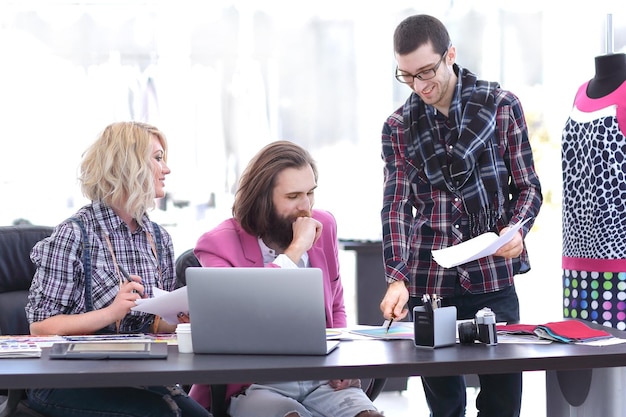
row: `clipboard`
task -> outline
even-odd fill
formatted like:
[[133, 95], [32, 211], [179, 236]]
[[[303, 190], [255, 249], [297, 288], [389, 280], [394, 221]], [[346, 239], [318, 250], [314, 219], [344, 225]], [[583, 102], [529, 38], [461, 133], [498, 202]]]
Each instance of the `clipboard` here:
[[102, 341], [100, 342], [77, 342], [55, 343], [50, 347], [49, 356], [52, 359], [87, 359], [91, 360], [98, 359], [167, 359], [168, 347], [167, 343], [162, 343], [147, 341]]

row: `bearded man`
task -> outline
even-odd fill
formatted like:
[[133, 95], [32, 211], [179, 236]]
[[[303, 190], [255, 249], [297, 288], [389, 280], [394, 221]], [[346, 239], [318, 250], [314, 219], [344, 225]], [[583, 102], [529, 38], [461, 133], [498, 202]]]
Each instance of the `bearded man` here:
[[[313, 209], [318, 174], [314, 160], [306, 150], [289, 141], [277, 141], [266, 146], [255, 155], [242, 174], [235, 196], [232, 217], [201, 236], [193, 252], [203, 266], [219, 267], [320, 268], [323, 274], [324, 298], [327, 328], [341, 328], [347, 325], [342, 286], [339, 269], [337, 227], [334, 217], [327, 211]], [[290, 417], [294, 416], [321, 417], [382, 417], [360, 386], [359, 379], [269, 382], [240, 385], [229, 385], [227, 390], [228, 412], [232, 417]], [[194, 385], [189, 395], [205, 406], [209, 406], [210, 394], [207, 385]], [[224, 312], [226, 316], [237, 313], [235, 305], [232, 312]]]

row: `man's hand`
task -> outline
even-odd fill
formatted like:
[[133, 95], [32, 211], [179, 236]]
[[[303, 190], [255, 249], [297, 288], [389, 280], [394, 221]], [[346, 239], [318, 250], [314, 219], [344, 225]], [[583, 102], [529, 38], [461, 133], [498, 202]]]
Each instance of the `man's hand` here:
[[315, 243], [321, 235], [323, 227], [322, 223], [311, 217], [299, 217], [292, 223], [293, 233], [293, 238], [291, 243], [284, 253], [296, 264], [299, 262], [304, 253], [308, 251]]
[[408, 315], [408, 308], [405, 308], [409, 298], [409, 293], [404, 281], [396, 281], [390, 284], [389, 284], [385, 295], [380, 305], [381, 310], [384, 318], [388, 320], [392, 318], [395, 320], [402, 320]]
[[[519, 233], [515, 233], [515, 234], [511, 241], [510, 241], [497, 250], [494, 254], [494, 256], [499, 256], [507, 258], [515, 258], [521, 255], [524, 245], [522, 235], [520, 230]], [[500, 235], [503, 235], [511, 227], [505, 227], [500, 231]]]
[[311, 217], [299, 217], [292, 223], [293, 233], [293, 237], [292, 244], [295, 243], [306, 247], [306, 250], [309, 250], [321, 235], [323, 226], [319, 221]]
[[337, 379], [335, 380], [329, 380], [328, 383], [330, 386], [336, 390], [340, 390], [345, 389], [351, 387], [361, 388], [361, 380], [359, 379]]

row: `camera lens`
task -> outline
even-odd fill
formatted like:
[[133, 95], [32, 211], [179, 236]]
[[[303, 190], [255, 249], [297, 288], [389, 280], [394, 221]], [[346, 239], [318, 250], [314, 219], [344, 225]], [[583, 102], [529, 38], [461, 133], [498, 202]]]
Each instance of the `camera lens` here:
[[477, 328], [474, 322], [463, 322], [458, 324], [458, 328], [459, 340], [461, 344], [473, 344], [477, 337]]

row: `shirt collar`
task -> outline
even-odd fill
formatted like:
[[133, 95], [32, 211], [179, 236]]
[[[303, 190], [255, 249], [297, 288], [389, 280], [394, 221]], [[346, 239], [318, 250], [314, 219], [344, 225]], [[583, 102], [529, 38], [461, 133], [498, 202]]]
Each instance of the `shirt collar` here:
[[[264, 265], [274, 262], [278, 255], [281, 255], [266, 245], [261, 238], [258, 238], [258, 243], [263, 257], [263, 261]], [[307, 252], [305, 252], [297, 264], [299, 267], [303, 267], [308, 266], [308, 262], [309, 258]]]
[[[130, 234], [130, 230], [120, 217], [116, 214], [112, 208], [103, 202], [97, 200], [92, 202], [92, 205], [95, 217], [103, 230], [110, 234], [123, 228], [126, 228]], [[146, 225], [149, 221], [148, 215], [144, 215], [142, 219], [143, 223]], [[143, 232], [143, 227], [139, 224], [134, 233]]]

